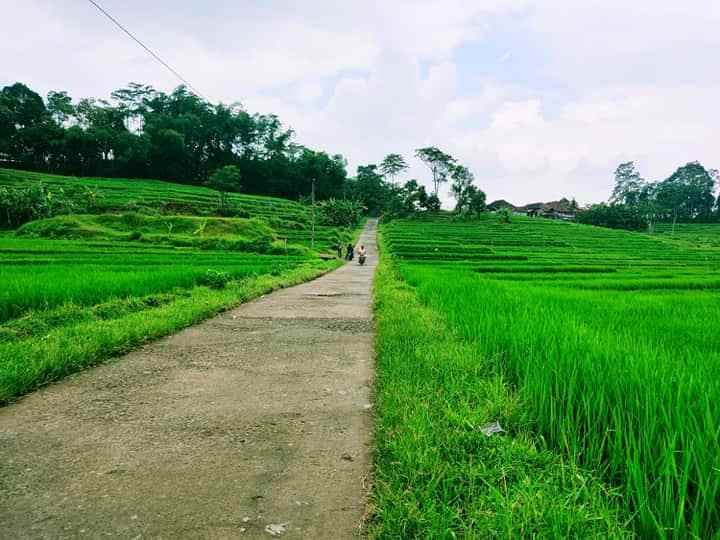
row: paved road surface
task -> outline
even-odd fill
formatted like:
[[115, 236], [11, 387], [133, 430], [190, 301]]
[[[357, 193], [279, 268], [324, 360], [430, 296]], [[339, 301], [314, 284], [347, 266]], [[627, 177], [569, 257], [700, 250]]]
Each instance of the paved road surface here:
[[369, 222], [361, 239], [372, 255], [365, 267], [352, 263], [314, 281], [268, 295], [103, 366], [88, 371], [34, 393], [16, 404], [0, 409], [0, 538], [270, 538], [275, 534], [284, 538], [339, 539], [357, 536], [365, 510], [372, 423], [370, 401], [373, 367], [371, 289], [376, 254], [374, 221]]

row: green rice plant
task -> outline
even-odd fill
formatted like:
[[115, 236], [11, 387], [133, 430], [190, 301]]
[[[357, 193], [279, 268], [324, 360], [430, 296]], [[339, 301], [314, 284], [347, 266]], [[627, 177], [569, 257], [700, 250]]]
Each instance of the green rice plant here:
[[223, 289], [231, 280], [230, 274], [226, 272], [210, 269], [197, 279], [198, 284], [206, 286], [212, 289]]
[[[536, 447], [524, 418], [522, 396], [509, 388], [493, 357], [482, 353], [473, 343], [462, 339], [440, 313], [422, 304], [413, 290], [401, 280], [389, 259], [383, 256], [375, 282], [377, 327], [376, 347], [377, 361], [376, 395], [377, 399], [375, 478], [372, 505], [375, 511], [368, 530], [373, 538], [623, 538], [632, 536], [623, 524], [618, 493], [602, 484], [593, 474], [564, 461], [554, 452]], [[482, 433], [481, 426], [497, 420], [507, 433], [490, 437]]]
[[[715, 321], [720, 320], [720, 304], [717, 299], [720, 263], [720, 250], [706, 243], [543, 220], [516, 219], [502, 226], [488, 219], [464, 230], [440, 220], [396, 221], [382, 229], [391, 240], [389, 250], [404, 282], [412, 288], [424, 307], [445, 321], [449, 330], [475, 351], [479, 359], [498, 371], [522, 403], [517, 416], [518, 425], [526, 426], [540, 447], [560, 453], [571, 463], [589, 470], [623, 491], [622, 513], [629, 517], [637, 535], [650, 538], [712, 538], [720, 534], [720, 408], [720, 348]], [[463, 247], [491, 245], [495, 255], [526, 256], [524, 261], [453, 262], [452, 246], [447, 245], [449, 257], [442, 262], [393, 255], [394, 247], [407, 238], [461, 241]], [[706, 227], [704, 235], [718, 235], [720, 225]], [[421, 241], [414, 243], [414, 250], [422, 251]]]

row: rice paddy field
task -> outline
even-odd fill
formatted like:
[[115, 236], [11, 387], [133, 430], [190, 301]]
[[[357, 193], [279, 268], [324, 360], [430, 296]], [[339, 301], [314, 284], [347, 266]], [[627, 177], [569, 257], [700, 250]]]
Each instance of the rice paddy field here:
[[674, 228], [670, 223], [661, 223], [655, 225], [654, 234], [664, 238], [677, 241], [690, 243], [697, 246], [720, 247], [720, 236], [718, 233], [718, 224], [705, 224], [683, 223], [676, 224]]
[[[381, 228], [384, 261], [377, 284], [378, 432], [375, 535], [379, 537], [587, 537], [720, 538], [720, 346], [717, 324], [720, 319], [720, 225], [681, 225], [674, 234], [639, 234], [542, 219], [515, 218], [504, 224], [491, 214], [478, 221], [455, 221], [448, 217], [392, 221]], [[497, 420], [505, 433], [486, 437], [481, 428]]]

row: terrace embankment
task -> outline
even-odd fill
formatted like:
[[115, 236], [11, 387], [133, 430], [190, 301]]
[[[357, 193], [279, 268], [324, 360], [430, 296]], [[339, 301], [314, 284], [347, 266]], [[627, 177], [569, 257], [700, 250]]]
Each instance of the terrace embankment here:
[[4, 462], [0, 472], [0, 513], [3, 523], [1, 536], [11, 538], [99, 537], [103, 536], [185, 538], [267, 538], [269, 534], [292, 538], [348, 538], [359, 532], [365, 508], [371, 427], [370, 394], [373, 337], [370, 294], [375, 260], [375, 222], [371, 220], [360, 238], [373, 255], [365, 268], [351, 263], [314, 281], [266, 296], [96, 369], [71, 377], [0, 410], [0, 452]]

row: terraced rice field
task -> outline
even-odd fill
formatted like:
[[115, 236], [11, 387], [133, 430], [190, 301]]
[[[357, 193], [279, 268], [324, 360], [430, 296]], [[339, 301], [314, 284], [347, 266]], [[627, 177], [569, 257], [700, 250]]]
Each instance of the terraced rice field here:
[[684, 242], [688, 242], [697, 246], [716, 247], [720, 247], [720, 236], [718, 233], [718, 224], [709, 224], [679, 223], [673, 228], [672, 224], [666, 223], [661, 223], [655, 225], [654, 234], [667, 239]]
[[[209, 188], [179, 184], [157, 180], [98, 178], [80, 178], [0, 168], [0, 186], [25, 187], [29, 185], [43, 183], [53, 192], [62, 189], [68, 192], [88, 187], [97, 193], [97, 212], [125, 212], [140, 207], [153, 209], [164, 214], [175, 215], [180, 214], [197, 216], [212, 215], [217, 207], [217, 193]], [[309, 207], [286, 199], [240, 194], [228, 194], [229, 201], [237, 209], [246, 212], [247, 217], [263, 219], [276, 230], [278, 237], [292, 244], [311, 246], [311, 216]], [[339, 238], [335, 227], [315, 225], [315, 245], [317, 249], [330, 251]]]
[[[720, 250], [712, 246], [720, 236], [720, 226], [683, 226], [683, 234], [710, 239], [701, 243], [658, 234], [653, 236], [540, 219], [515, 218], [507, 225], [491, 215], [477, 222], [459, 222], [444, 218], [393, 221], [382, 228], [383, 247], [390, 256], [378, 279], [378, 394], [380, 412], [377, 504], [384, 509], [375, 523], [380, 534], [439, 534], [444, 530], [467, 536], [618, 537], [635, 534], [648, 538], [711, 538], [720, 534], [720, 345], [717, 323], [720, 319]], [[487, 438], [478, 428], [497, 419], [507, 433]], [[417, 313], [415, 327], [404, 324], [401, 313]]]
[[119, 242], [94, 243], [89, 242], [28, 240], [0, 239], [0, 280], [3, 284], [0, 294], [0, 324], [13, 318], [19, 317], [32, 310], [54, 308], [69, 302], [79, 306], [91, 306], [115, 297], [143, 296], [191, 288], [210, 270], [227, 273], [233, 280], [265, 274], [276, 274], [311, 261], [307, 256], [274, 256], [228, 251], [203, 251], [159, 246], [148, 246]]

